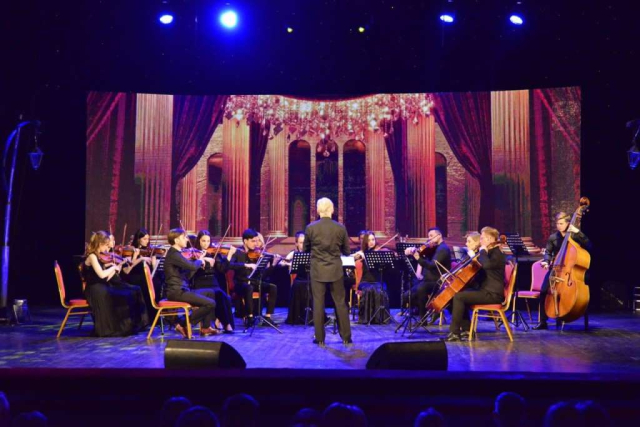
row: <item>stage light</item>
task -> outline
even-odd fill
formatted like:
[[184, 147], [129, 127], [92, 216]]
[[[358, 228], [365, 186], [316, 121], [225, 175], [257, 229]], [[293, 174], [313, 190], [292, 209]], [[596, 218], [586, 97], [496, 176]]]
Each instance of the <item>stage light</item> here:
[[287, 27], [287, 33], [291, 33], [293, 32], [293, 28], [291, 27]]
[[524, 21], [524, 20], [521, 15], [516, 14], [512, 14], [509, 19], [512, 24], [517, 25], [523, 25]]
[[172, 14], [164, 13], [166, 14], [162, 14], [159, 18], [160, 23], [167, 25], [171, 24], [173, 22], [174, 18]]
[[455, 19], [453, 15], [447, 13], [440, 15], [440, 19], [442, 22], [449, 23], [453, 23]]
[[364, 28], [366, 27], [361, 26], [358, 28], [358, 32], [360, 33], [364, 33], [366, 29]]
[[238, 16], [236, 12], [232, 10], [227, 10], [220, 15], [220, 23], [225, 27], [231, 29], [236, 27], [238, 22]]

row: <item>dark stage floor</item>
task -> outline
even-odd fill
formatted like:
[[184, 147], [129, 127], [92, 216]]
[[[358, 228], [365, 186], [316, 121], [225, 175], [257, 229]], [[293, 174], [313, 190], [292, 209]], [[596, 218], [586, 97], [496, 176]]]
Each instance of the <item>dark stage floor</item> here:
[[[547, 331], [523, 331], [522, 327], [515, 330], [514, 342], [510, 343], [504, 329], [496, 331], [492, 322], [479, 322], [479, 340], [469, 343], [447, 343], [450, 371], [538, 372], [593, 373], [640, 373], [640, 319], [636, 314], [617, 313], [613, 314], [593, 314], [590, 318], [590, 330], [585, 333], [582, 320], [565, 326], [564, 332], [553, 328]], [[147, 342], [145, 333], [125, 338], [89, 338], [92, 326], [90, 322], [78, 330], [75, 318], [59, 339], [54, 338], [64, 313], [61, 309], [32, 309], [33, 323], [0, 327], [0, 368], [15, 367], [38, 368], [162, 368], [166, 339], [178, 339], [178, 334], [173, 331], [167, 332], [163, 341], [158, 327], [153, 340]], [[422, 330], [410, 338], [394, 332], [395, 324], [380, 326], [368, 326], [353, 324], [354, 347], [344, 348], [338, 335], [327, 334], [327, 349], [321, 349], [312, 343], [313, 327], [282, 325], [283, 335], [267, 327], [258, 327], [251, 338], [248, 333], [237, 332], [233, 335], [222, 335], [205, 339], [225, 341], [235, 347], [246, 361], [248, 368], [335, 369], [364, 369], [369, 356], [381, 344], [392, 341], [436, 340], [446, 336], [447, 326], [431, 326], [432, 335]], [[282, 322], [286, 316], [286, 310], [278, 309], [275, 318]]]

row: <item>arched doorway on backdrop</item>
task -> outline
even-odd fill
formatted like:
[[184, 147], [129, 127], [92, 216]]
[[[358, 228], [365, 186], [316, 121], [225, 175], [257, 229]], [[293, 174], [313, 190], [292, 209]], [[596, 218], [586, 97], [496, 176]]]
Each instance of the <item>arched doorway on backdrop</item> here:
[[223, 157], [222, 153], [216, 153], [207, 158], [207, 181], [206, 198], [210, 214], [208, 224], [208, 229], [213, 236], [220, 236], [224, 231], [222, 228], [222, 213], [223, 209], [222, 202], [222, 175]]
[[308, 141], [302, 140], [295, 140], [289, 146], [289, 175], [288, 180], [289, 198], [288, 202], [289, 210], [288, 232], [289, 236], [294, 236], [297, 231], [303, 230], [310, 221], [311, 181], [311, 147]]
[[349, 140], [344, 144], [343, 161], [343, 177], [344, 223], [349, 235], [354, 236], [358, 235], [359, 231], [366, 228], [366, 208], [367, 204], [366, 193], [366, 146], [362, 141], [354, 140]]

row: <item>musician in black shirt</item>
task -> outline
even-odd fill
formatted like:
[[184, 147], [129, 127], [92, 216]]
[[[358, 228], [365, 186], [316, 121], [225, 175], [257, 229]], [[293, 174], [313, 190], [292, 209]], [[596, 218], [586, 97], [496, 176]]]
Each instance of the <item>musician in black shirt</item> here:
[[485, 304], [501, 304], [504, 300], [504, 283], [506, 259], [497, 243], [499, 235], [497, 229], [490, 227], [484, 227], [481, 232], [480, 240], [481, 246], [477, 260], [483, 268], [476, 276], [481, 288], [476, 290], [466, 290], [455, 295], [452, 301], [452, 317], [449, 334], [446, 341], [455, 341], [468, 340], [470, 332], [470, 322], [467, 311], [470, 305]]
[[[255, 250], [258, 245], [258, 233], [252, 229], [246, 229], [243, 233], [242, 237], [243, 241], [243, 250], [238, 250], [229, 260], [229, 268], [235, 271], [234, 278], [235, 285], [234, 292], [244, 299], [244, 303], [247, 317], [247, 324], [252, 326], [254, 319], [254, 308], [252, 294], [258, 291], [258, 281], [254, 279], [249, 279], [249, 275], [256, 269], [256, 259], [250, 259], [248, 253]], [[267, 309], [264, 318], [273, 325], [277, 325], [271, 316], [275, 310], [277, 295], [277, 285], [263, 281], [260, 286], [262, 294], [268, 294]]]
[[[561, 247], [567, 231], [571, 232], [571, 238], [584, 249], [588, 251], [591, 249], [591, 244], [587, 236], [574, 226], [570, 224], [570, 216], [564, 212], [560, 212], [555, 216], [557, 231], [552, 234], [549, 238], [547, 244], [542, 264], [545, 269], [549, 270], [550, 266]], [[539, 324], [533, 328], [534, 330], [548, 329], [548, 317], [544, 308], [545, 300], [549, 290], [549, 280], [550, 272], [547, 272], [542, 285], [540, 297], [540, 302], [543, 306], [541, 307]]]
[[448, 270], [451, 270], [451, 251], [444, 241], [441, 230], [437, 227], [429, 228], [428, 237], [431, 247], [427, 249], [428, 254], [422, 257], [415, 247], [405, 249], [405, 255], [414, 257], [422, 269], [422, 279], [417, 280], [411, 290], [411, 295], [412, 303], [417, 302], [421, 319], [426, 313], [426, 305], [429, 298], [438, 286], [438, 280], [440, 279], [442, 267]]
[[[195, 272], [207, 265], [213, 266], [214, 260], [210, 258], [204, 258], [205, 251], [198, 260], [186, 260], [181, 251], [187, 246], [188, 238], [184, 229], [178, 228], [170, 230], [167, 241], [172, 245], [166, 254], [164, 266], [167, 299], [171, 301], [185, 302], [196, 308], [189, 317], [191, 325], [203, 322], [199, 333], [204, 336], [218, 334], [217, 330], [210, 326], [214, 319], [215, 301], [209, 298], [191, 291], [189, 287], [189, 281]], [[179, 319], [176, 329], [183, 337], [187, 337], [185, 320]]]

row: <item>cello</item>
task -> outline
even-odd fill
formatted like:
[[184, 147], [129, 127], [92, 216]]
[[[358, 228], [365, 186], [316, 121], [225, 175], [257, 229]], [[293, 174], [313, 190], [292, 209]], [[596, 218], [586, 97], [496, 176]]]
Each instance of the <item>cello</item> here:
[[[546, 314], [550, 318], [555, 318], [563, 322], [571, 322], [583, 316], [588, 306], [590, 297], [589, 288], [585, 282], [585, 275], [590, 265], [591, 258], [589, 253], [573, 240], [568, 228], [560, 249], [553, 261], [549, 277], [549, 292], [544, 302]], [[577, 208], [572, 217], [569, 227], [574, 226], [579, 228], [582, 215], [588, 210], [591, 201], [586, 197], [582, 197]]]
[[[438, 295], [428, 302], [427, 310], [436, 313], [440, 313], [451, 301], [457, 293], [463, 290], [466, 286], [476, 275], [483, 268], [478, 259], [480, 254], [479, 250], [476, 255], [465, 262], [461, 264], [450, 272], [446, 272], [441, 278], [442, 286], [441, 290]], [[500, 240], [490, 243], [487, 247], [487, 251], [506, 243], [506, 236], [501, 234]]]

